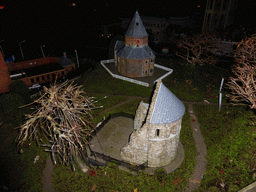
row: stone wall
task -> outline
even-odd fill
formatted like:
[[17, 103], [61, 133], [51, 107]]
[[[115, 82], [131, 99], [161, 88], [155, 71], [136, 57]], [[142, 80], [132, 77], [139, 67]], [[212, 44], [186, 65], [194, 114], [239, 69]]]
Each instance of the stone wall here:
[[136, 47], [140, 47], [146, 45], [148, 45], [148, 37], [132, 37], [126, 36], [125, 39], [125, 45], [127, 46]]
[[167, 165], [172, 162], [175, 158], [177, 154], [177, 150], [178, 146], [180, 132], [181, 126], [181, 119], [177, 121], [169, 124], [150, 124], [150, 127], [148, 131], [149, 142], [148, 143], [148, 166], [151, 167], [159, 167]]
[[125, 161], [138, 165], [142, 164], [147, 162], [147, 155], [148, 143], [148, 139], [147, 134], [148, 124], [146, 123], [139, 129], [135, 131], [131, 134], [129, 143], [126, 144], [121, 150], [121, 158]]
[[134, 129], [136, 130], [140, 128], [143, 124], [145, 121], [149, 105], [150, 104], [144, 103], [142, 100], [139, 105], [137, 111], [136, 109], [136, 113], [134, 121]]

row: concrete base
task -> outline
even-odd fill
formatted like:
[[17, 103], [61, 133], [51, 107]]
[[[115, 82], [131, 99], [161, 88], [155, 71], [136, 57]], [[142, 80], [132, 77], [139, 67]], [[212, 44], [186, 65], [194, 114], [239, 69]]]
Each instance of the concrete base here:
[[153, 87], [153, 86], [157, 80], [162, 79], [163, 79], [172, 73], [173, 70], [169, 68], [156, 64], [154, 66], [154, 72], [153, 76], [142, 77], [138, 78], [129, 78], [121, 75], [118, 71], [113, 59], [111, 60], [107, 60], [101, 61], [101, 65], [105, 68], [108, 73], [115, 78], [121, 79], [127, 81], [141, 85], [148, 87]]
[[[104, 155], [109, 156], [118, 160], [122, 161], [120, 154], [120, 151], [123, 146], [127, 143], [128, 143], [130, 134], [133, 132], [133, 119], [125, 117], [117, 117], [109, 120], [108, 122], [97, 134], [90, 142], [91, 147], [92, 151], [94, 151], [100, 153], [104, 153]], [[184, 157], [184, 152], [182, 144], [179, 142], [178, 148], [177, 155], [173, 162], [163, 167], [151, 168], [147, 168], [143, 171], [151, 175], [153, 175], [155, 171], [161, 168], [165, 170], [167, 174], [169, 174], [175, 170], [180, 166], [183, 161]], [[126, 171], [131, 172], [130, 170], [125, 167], [119, 166], [120, 169]], [[96, 160], [103, 163], [108, 163], [101, 159], [97, 158]], [[133, 174], [137, 174], [136, 172], [132, 172]], [[95, 158], [91, 156], [92, 160], [93, 159]]]

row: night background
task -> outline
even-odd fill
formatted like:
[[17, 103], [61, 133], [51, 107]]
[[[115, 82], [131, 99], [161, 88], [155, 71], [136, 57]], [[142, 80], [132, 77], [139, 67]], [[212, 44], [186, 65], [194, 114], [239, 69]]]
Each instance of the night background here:
[[[159, 0], [150, 3], [146, 0], [138, 1], [133, 0], [125, 2], [116, 0], [72, 1], [65, 0], [63, 1], [11, 1], [2, 2], [5, 8], [0, 10], [1, 24], [1, 30], [0, 39], [5, 41], [0, 43], [5, 53], [5, 58], [9, 58], [13, 54], [17, 61], [22, 60], [19, 46], [19, 42], [26, 40], [26, 42], [21, 44], [24, 54], [25, 60], [32, 59], [40, 57], [41, 51], [40, 46], [45, 45], [44, 51], [46, 55], [56, 55], [60, 56], [64, 51], [69, 55], [74, 55], [75, 48], [80, 56], [92, 58], [100, 60], [101, 59], [107, 58], [106, 49], [94, 49], [89, 47], [93, 46], [107, 48], [112, 37], [105, 39], [100, 39], [101, 32], [100, 25], [118, 21], [123, 17], [132, 18], [137, 8], [140, 15], [166, 17], [164, 18], [175, 17], [183, 17], [190, 16], [196, 18], [197, 29], [201, 30], [206, 4], [206, 0], [190, 0], [168, 1]], [[255, 19], [254, 14], [255, 1], [239, 1], [238, 4], [234, 22], [236, 26], [243, 25], [247, 31], [253, 31]], [[119, 34], [124, 35], [125, 31], [124, 29], [117, 28], [114, 36]]]
[[[165, 80], [165, 86], [173, 92], [181, 101], [197, 102], [202, 104], [194, 105], [197, 111], [198, 117], [202, 119], [200, 128], [204, 129], [209, 166], [209, 174], [204, 177], [200, 173], [200, 178], [204, 179], [207, 189], [213, 188], [224, 189], [219, 185], [225, 182], [240, 189], [256, 179], [255, 120], [253, 126], [249, 126], [249, 117], [255, 116], [255, 111], [244, 108], [234, 108], [228, 105], [229, 101], [224, 101], [224, 97], [227, 93], [223, 85], [223, 104], [221, 112], [216, 109], [217, 105], [207, 105], [219, 102], [219, 88], [222, 78], [226, 82], [230, 75], [230, 68], [234, 63], [233, 55], [216, 57], [219, 59], [216, 65], [192, 65], [187, 61], [175, 55], [175, 43], [179, 41], [183, 34], [190, 36], [202, 32], [202, 28], [207, 0], [159, 0], [155, 1], [141, 0], [130, 0], [126, 1], [112, 0], [46, 0], [42, 1], [34, 0], [14, 1], [8, 0], [0, 1], [0, 16], [1, 20], [0, 39], [0, 50], [4, 52], [5, 60], [14, 55], [14, 64], [23, 61], [19, 44], [22, 48], [25, 61], [43, 57], [41, 48], [44, 44], [43, 50], [46, 57], [65, 58], [62, 52], [67, 52], [67, 57], [77, 64], [75, 50], [77, 50], [80, 64], [80, 69], [60, 80], [69, 79], [80, 76], [77, 81], [88, 94], [100, 98], [108, 94], [108, 99], [102, 101], [103, 108], [94, 111], [95, 124], [116, 111], [134, 113], [141, 98], [150, 99], [151, 88], [137, 85], [111, 77], [100, 64], [101, 60], [113, 59], [114, 51], [113, 47], [117, 39], [125, 35], [127, 29], [114, 24], [122, 21], [122, 18], [132, 19], [137, 9], [141, 17], [167, 18], [164, 24], [158, 32], [165, 30], [163, 42], [155, 43], [152, 39], [153, 34], [149, 32], [149, 46], [156, 54], [156, 63], [174, 70]], [[0, 101], [0, 126], [2, 131], [0, 135], [0, 155], [0, 171], [1, 175], [0, 190], [21, 191], [40, 191], [29, 188], [32, 186], [40, 190], [43, 184], [41, 180], [44, 174], [47, 154], [33, 142], [18, 147], [14, 141], [17, 133], [17, 128], [25, 119], [25, 110], [18, 114], [8, 115], [4, 109], [8, 109], [12, 113], [10, 106], [19, 105], [14, 102], [8, 102], [8, 96], [11, 100], [15, 96], [11, 90], [11, 94], [2, 93]], [[54, 184], [62, 191], [71, 191], [67, 186], [89, 187], [89, 191], [95, 191], [93, 182], [99, 182], [97, 190], [103, 189], [107, 183], [111, 189], [115, 186], [105, 179], [118, 178], [115, 182], [125, 188], [135, 186], [139, 183], [145, 187], [157, 183], [163, 187], [170, 185], [179, 187], [188, 181], [190, 173], [194, 168], [195, 155], [201, 153], [195, 151], [193, 132], [190, 125], [182, 128], [184, 132], [183, 140], [185, 148], [184, 166], [174, 174], [166, 176], [167, 180], [156, 177], [133, 176], [129, 174], [129, 181], [113, 168], [111, 177], [105, 177], [107, 172], [97, 173], [99, 180], [95, 179], [93, 174], [76, 177], [70, 169], [57, 167], [53, 172], [58, 177]], [[225, 31], [220, 28], [214, 30], [223, 39], [238, 42], [244, 37], [256, 34], [255, 19], [255, 0], [238, 0], [237, 8], [234, 14], [233, 24], [226, 27]], [[56, 70], [64, 70], [60, 63], [49, 63], [29, 68], [25, 73], [14, 71], [17, 79], [25, 75], [30, 79], [29, 83], [40, 83], [36, 75], [43, 74], [49, 81], [40, 86], [51, 84], [47, 76], [51, 73], [52, 80]], [[186, 26], [170, 24], [170, 17], [187, 17], [186, 21], [193, 21], [190, 27]], [[40, 91], [37, 87], [29, 91], [26, 84], [24, 89], [18, 86], [19, 90], [26, 90], [29, 96]], [[194, 122], [197, 118], [186, 113], [186, 124]], [[102, 26], [108, 26], [110, 31], [103, 36]], [[171, 48], [167, 54], [162, 51], [164, 47]], [[32, 161], [40, 154], [40, 160], [36, 163]], [[175, 27], [175, 38], [169, 37]], [[144, 23], [153, 25], [158, 26], [150, 20]], [[29, 111], [35, 110], [37, 105], [29, 107]], [[160, 191], [154, 188], [142, 191]], [[130, 190], [119, 190], [122, 191], [136, 191], [135, 187]], [[2, 70], [8, 77], [12, 74]], [[17, 101], [21, 101], [16, 93]], [[120, 182], [119, 178], [123, 179], [124, 183]], [[180, 191], [178, 190], [163, 190], [167, 191]], [[5, 76], [0, 76], [2, 81]], [[52, 178], [48, 178], [51, 183]]]

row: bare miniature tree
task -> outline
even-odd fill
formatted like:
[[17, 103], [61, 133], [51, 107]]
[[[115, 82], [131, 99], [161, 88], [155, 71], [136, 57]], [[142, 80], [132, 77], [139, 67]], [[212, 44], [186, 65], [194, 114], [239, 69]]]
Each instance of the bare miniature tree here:
[[72, 82], [69, 86], [67, 82], [65, 82], [59, 85], [55, 84], [49, 88], [45, 87], [41, 93], [41, 97], [33, 102], [38, 105], [37, 110], [33, 113], [27, 116], [27, 120], [20, 128], [20, 132], [18, 138], [19, 144], [23, 144], [27, 139], [35, 139], [39, 144], [39, 141], [43, 142], [42, 135], [46, 135], [49, 139], [49, 144], [45, 144], [41, 145], [51, 149], [45, 151], [51, 151], [53, 161], [56, 165], [56, 159], [55, 155], [57, 154], [61, 157], [63, 164], [68, 165], [70, 162], [73, 166], [72, 156], [76, 154], [81, 156], [85, 144], [87, 144], [87, 139], [90, 135], [93, 127], [91, 123], [92, 118], [90, 112], [91, 108], [93, 108], [93, 102], [92, 98], [86, 96], [84, 91], [81, 90], [81, 86], [72, 85]]
[[239, 43], [238, 44], [237, 48], [234, 55], [235, 59], [235, 60], [238, 64], [234, 66], [232, 70], [234, 74], [234, 76], [230, 78], [228, 83], [227, 84], [231, 92], [228, 96], [232, 101], [238, 103], [245, 102], [249, 105], [251, 109], [255, 109], [256, 107], [256, 63], [255, 56], [256, 46], [255, 48], [256, 42], [256, 37], [251, 37], [253, 38], [246, 38]]
[[212, 34], [197, 34], [199, 35], [191, 36], [186, 36], [182, 37], [182, 39], [177, 42], [177, 47], [181, 50], [177, 51], [176, 50], [176, 55], [182, 58], [187, 60], [190, 63], [194, 65], [197, 63], [201, 65], [203, 65], [206, 63], [212, 65], [216, 64], [218, 61], [216, 57], [210, 52], [209, 48], [213, 48], [217, 46], [217, 38]]
[[237, 48], [234, 53], [235, 60], [237, 63], [241, 63], [256, 64], [255, 61], [256, 48], [255, 43], [256, 45], [256, 37], [252, 37], [250, 38], [246, 38], [242, 40], [242, 41], [237, 44]]

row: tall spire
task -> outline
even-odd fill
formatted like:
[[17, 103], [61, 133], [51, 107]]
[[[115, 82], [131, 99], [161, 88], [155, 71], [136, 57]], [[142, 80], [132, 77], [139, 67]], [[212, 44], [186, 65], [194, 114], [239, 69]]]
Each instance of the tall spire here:
[[136, 11], [136, 12], [133, 18], [127, 31], [126, 36], [131, 37], [144, 37], [149, 36], [145, 29], [145, 28], [141, 19], [137, 10]]

